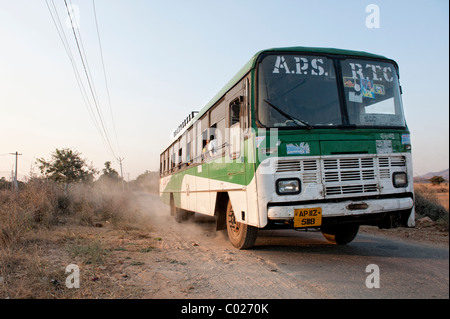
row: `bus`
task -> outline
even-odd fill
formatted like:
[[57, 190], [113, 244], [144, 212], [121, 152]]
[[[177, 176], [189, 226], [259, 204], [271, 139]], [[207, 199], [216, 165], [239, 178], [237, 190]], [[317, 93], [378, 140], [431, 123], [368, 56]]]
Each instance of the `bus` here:
[[289, 47], [267, 49], [256, 53], [222, 89], [200, 111], [190, 113], [173, 133], [171, 143], [160, 153], [160, 199], [170, 207], [170, 213], [178, 223], [184, 222], [196, 213], [214, 216], [217, 230], [226, 230], [231, 244], [241, 250], [253, 247], [260, 229], [314, 229], [320, 231], [328, 241], [338, 245], [348, 244], [356, 237], [361, 225], [372, 225], [381, 228], [414, 227], [415, 219], [410, 132], [405, 121], [399, 81], [399, 68], [395, 61], [380, 55], [358, 51], [330, 48]]

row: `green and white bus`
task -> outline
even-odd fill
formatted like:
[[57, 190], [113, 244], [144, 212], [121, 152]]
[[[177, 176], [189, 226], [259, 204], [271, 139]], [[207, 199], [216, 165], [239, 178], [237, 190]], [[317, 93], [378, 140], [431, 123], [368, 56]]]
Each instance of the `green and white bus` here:
[[198, 112], [192, 112], [173, 133], [173, 141], [160, 154], [160, 198], [167, 204], [178, 222], [182, 222], [194, 213], [215, 216], [217, 229], [226, 229], [231, 242], [236, 248], [245, 249], [253, 246], [259, 229], [285, 228], [290, 229], [320, 229], [327, 240], [337, 244], [350, 243], [358, 233], [360, 225], [375, 225], [381, 228], [401, 227], [413, 227], [415, 218], [410, 134], [406, 124], [402, 104], [397, 62], [382, 56], [364, 52], [327, 48], [291, 47], [269, 49], [256, 53], [210, 102]]

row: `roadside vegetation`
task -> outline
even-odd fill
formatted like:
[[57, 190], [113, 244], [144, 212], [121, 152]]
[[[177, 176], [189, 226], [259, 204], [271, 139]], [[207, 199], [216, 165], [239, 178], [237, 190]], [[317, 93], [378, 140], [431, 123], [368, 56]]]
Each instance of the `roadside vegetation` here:
[[[135, 204], [134, 193], [127, 187], [123, 189], [122, 180], [109, 162], [105, 162], [105, 167], [98, 179], [94, 181], [94, 177], [98, 172], [82, 158], [80, 153], [65, 149], [55, 151], [50, 160], [39, 159], [37, 163], [41, 172], [41, 176], [32, 178], [19, 184], [19, 189], [15, 190], [3, 179], [0, 190], [0, 298], [108, 298], [125, 297], [117, 294], [117, 289], [108, 289], [104, 282], [100, 294], [92, 290], [99, 271], [106, 267], [109, 253], [115, 249], [103, 241], [101, 235], [106, 228], [120, 234], [144, 227], [139, 210]], [[74, 262], [85, 268], [83, 272], [85, 284], [83, 289], [67, 289], [65, 283], [65, 267]], [[139, 189], [137, 183], [133, 189]]]
[[449, 187], [448, 183], [433, 183], [433, 179], [430, 183], [415, 183], [415, 195], [416, 219], [427, 217], [439, 226], [448, 231], [449, 229]]

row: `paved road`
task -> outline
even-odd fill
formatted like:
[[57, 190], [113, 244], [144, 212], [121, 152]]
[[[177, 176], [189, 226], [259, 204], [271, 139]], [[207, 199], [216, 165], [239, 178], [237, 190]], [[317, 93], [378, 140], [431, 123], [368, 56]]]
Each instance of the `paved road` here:
[[[343, 246], [337, 246], [329, 245], [322, 237], [321, 233], [288, 231], [261, 231], [255, 247], [252, 251], [254, 255], [274, 263], [280, 271], [295, 280], [301, 280], [318, 288], [319, 296], [327, 298], [449, 298], [449, 252], [448, 247], [433, 247], [429, 245], [406, 243], [370, 235], [360, 235], [350, 244]], [[375, 278], [378, 271], [379, 281]], [[367, 288], [366, 281], [372, 288]], [[379, 282], [379, 288], [375, 287]]]
[[279, 299], [298, 298], [336, 298], [345, 299], [350, 298], [367, 299], [386, 298], [393, 299], [440, 298], [449, 299], [449, 246], [425, 244], [414, 241], [401, 241], [384, 237], [380, 234], [371, 235], [360, 233], [353, 242], [344, 246], [331, 245], [325, 240], [320, 232], [309, 232], [289, 230], [272, 230], [260, 231], [254, 249], [241, 251], [234, 249], [223, 234], [216, 235], [213, 219], [196, 214], [194, 223], [178, 224], [169, 215], [168, 208], [160, 203], [157, 198], [142, 196], [143, 207], [149, 207], [148, 213], [155, 216], [153, 224], [156, 233], [163, 238], [161, 244], [168, 259], [182, 261], [184, 266], [169, 264], [164, 267], [166, 278], [180, 284], [177, 278], [184, 277], [184, 283], [192, 288], [186, 297], [199, 298], [271, 298]]

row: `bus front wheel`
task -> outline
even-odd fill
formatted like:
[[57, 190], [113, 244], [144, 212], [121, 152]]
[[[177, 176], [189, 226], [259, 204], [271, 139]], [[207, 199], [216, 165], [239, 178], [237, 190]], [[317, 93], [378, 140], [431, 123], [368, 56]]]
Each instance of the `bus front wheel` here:
[[256, 227], [252, 226], [236, 221], [234, 210], [229, 199], [227, 207], [226, 220], [228, 237], [233, 246], [240, 249], [247, 249], [252, 247], [256, 241], [258, 230]]
[[350, 224], [346, 225], [337, 225], [322, 227], [321, 231], [324, 237], [330, 242], [334, 244], [340, 245], [344, 245], [353, 241], [358, 233], [359, 229], [359, 225], [355, 224]]

